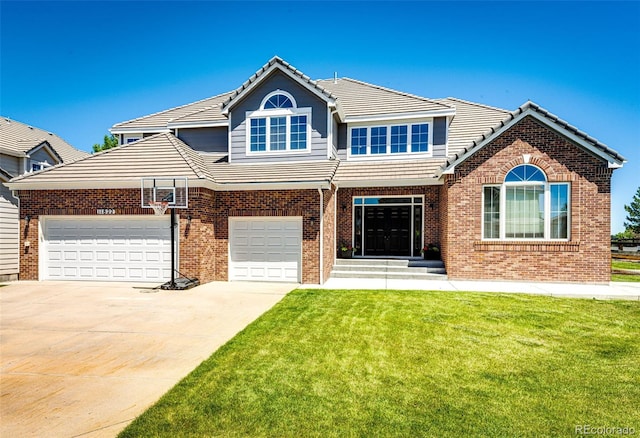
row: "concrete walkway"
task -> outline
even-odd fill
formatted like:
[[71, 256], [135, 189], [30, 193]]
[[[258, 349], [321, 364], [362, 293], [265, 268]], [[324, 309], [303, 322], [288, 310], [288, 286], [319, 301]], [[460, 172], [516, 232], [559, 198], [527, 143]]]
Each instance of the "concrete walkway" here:
[[600, 285], [565, 283], [475, 281], [447, 280], [432, 280], [428, 281], [420, 280], [376, 279], [351, 279], [331, 278], [322, 286], [306, 285], [302, 287], [309, 288], [342, 289], [379, 289], [402, 290], [428, 290], [451, 291], [495, 292], [516, 293], [522, 293], [560, 297], [586, 298], [593, 299], [609, 299], [640, 300], [640, 283], [611, 282], [607, 285]]
[[222, 345], [280, 300], [298, 285], [270, 283], [213, 282], [185, 291], [156, 291], [134, 288], [131, 284], [79, 282], [16, 282], [0, 288], [0, 437], [113, 437]]

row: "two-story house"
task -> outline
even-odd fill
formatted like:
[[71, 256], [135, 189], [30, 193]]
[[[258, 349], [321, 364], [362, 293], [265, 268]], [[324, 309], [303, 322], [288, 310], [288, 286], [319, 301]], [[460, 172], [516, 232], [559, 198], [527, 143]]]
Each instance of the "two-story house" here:
[[609, 282], [610, 179], [613, 169], [623, 166], [624, 157], [530, 101], [513, 112], [453, 98], [429, 99], [348, 78], [313, 80], [276, 56], [234, 91], [114, 125], [110, 131], [120, 138], [121, 147], [10, 182], [19, 195], [24, 212], [31, 220], [22, 240], [30, 249], [22, 252], [21, 278], [48, 279], [166, 280], [171, 271], [168, 216], [154, 216], [141, 189], [141, 177], [187, 178], [188, 205], [178, 211], [177, 270], [199, 280], [264, 280], [323, 283], [332, 271], [339, 245], [355, 246], [354, 258], [419, 258], [425, 244], [438, 244], [449, 278], [595, 282]]
[[4, 184], [14, 177], [25, 174], [30, 174], [61, 163], [76, 160], [89, 154], [78, 150], [54, 134], [4, 117], [0, 117], [0, 280], [14, 280], [18, 278], [19, 266], [19, 210], [18, 199], [12, 196], [11, 190]]

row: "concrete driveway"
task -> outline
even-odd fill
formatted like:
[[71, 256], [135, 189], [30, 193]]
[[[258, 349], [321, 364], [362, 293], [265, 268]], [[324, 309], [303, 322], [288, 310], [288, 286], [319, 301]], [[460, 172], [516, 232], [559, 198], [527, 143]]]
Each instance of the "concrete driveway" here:
[[185, 291], [153, 291], [134, 284], [81, 282], [16, 282], [0, 288], [0, 437], [60, 437], [113, 437], [218, 348], [279, 301], [297, 285], [273, 283], [210, 283]]

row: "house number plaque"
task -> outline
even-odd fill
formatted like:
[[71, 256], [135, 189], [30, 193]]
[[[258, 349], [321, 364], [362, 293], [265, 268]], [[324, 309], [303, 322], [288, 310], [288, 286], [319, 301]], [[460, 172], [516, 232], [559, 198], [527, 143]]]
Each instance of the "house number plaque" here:
[[96, 214], [99, 215], [115, 215], [116, 213], [115, 209], [109, 208], [100, 208], [96, 210]]

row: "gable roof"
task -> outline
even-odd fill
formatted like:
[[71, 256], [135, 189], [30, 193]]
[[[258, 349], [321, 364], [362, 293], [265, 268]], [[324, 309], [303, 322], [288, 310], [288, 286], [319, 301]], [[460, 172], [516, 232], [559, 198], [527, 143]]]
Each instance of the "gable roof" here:
[[450, 158], [442, 167], [442, 173], [450, 173], [454, 171], [456, 165], [460, 164], [524, 118], [528, 116], [533, 117], [551, 129], [557, 132], [595, 155], [608, 162], [609, 168], [619, 168], [627, 160], [615, 151], [599, 141], [576, 128], [533, 102], [528, 101], [516, 110], [509, 114], [506, 118], [470, 144], [457, 154]]
[[14, 178], [9, 184], [19, 183], [14, 187], [21, 189], [71, 187], [139, 187], [141, 177], [166, 176], [185, 176], [191, 179], [213, 179], [201, 155], [170, 133], [161, 133], [147, 138], [98, 153], [76, 161], [51, 167], [37, 173]]
[[58, 136], [52, 133], [11, 119], [6, 117], [0, 117], [0, 153], [18, 157], [26, 157], [37, 148], [41, 146], [48, 146], [54, 155], [64, 162], [70, 162], [90, 155], [75, 148]]
[[337, 97], [337, 104], [348, 122], [359, 118], [378, 115], [382, 116], [421, 112], [437, 113], [435, 115], [453, 115], [455, 110], [445, 102], [434, 100], [348, 78], [339, 78], [341, 79], [322, 80], [317, 81], [317, 84], [328, 90]]
[[333, 105], [335, 101], [335, 97], [316, 82], [288, 63], [279, 57], [275, 56], [264, 65], [237, 89], [231, 93], [230, 97], [222, 104], [222, 113], [226, 115], [234, 104], [239, 101], [254, 88], [274, 71], [279, 70], [322, 99]]

